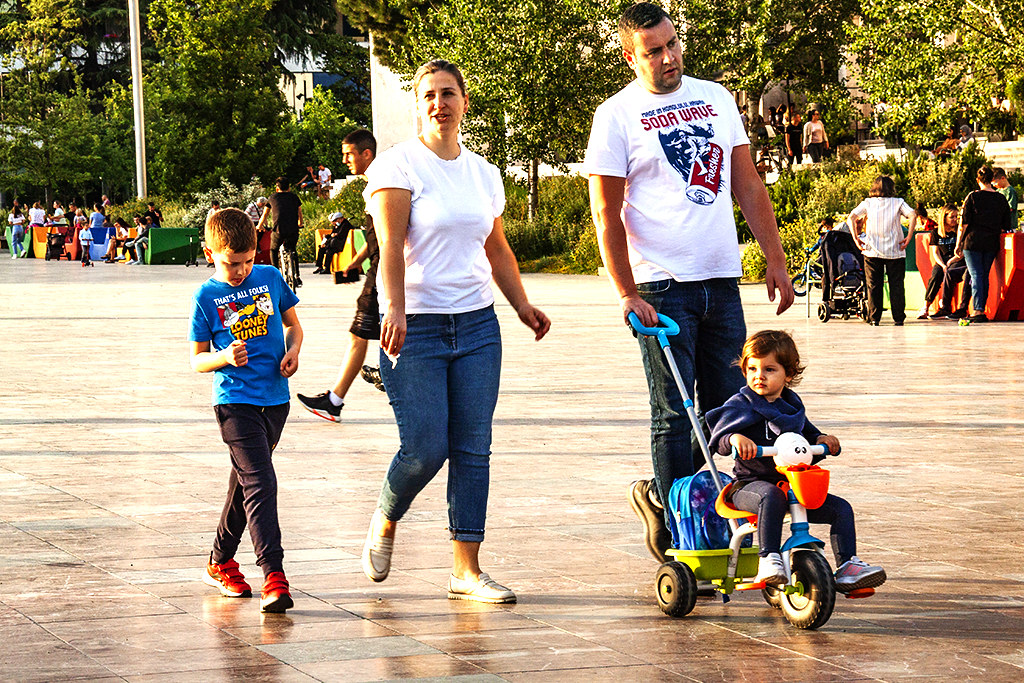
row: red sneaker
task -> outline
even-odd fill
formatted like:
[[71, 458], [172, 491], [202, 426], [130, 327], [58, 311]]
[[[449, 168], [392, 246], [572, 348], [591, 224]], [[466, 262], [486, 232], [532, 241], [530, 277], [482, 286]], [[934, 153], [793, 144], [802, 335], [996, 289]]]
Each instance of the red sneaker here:
[[222, 595], [228, 597], [252, 597], [252, 590], [239, 569], [238, 563], [233, 559], [220, 564], [214, 563], [211, 558], [208, 564], [202, 581], [211, 586], [219, 588]]
[[262, 590], [262, 595], [260, 604], [262, 612], [283, 613], [294, 605], [289, 590], [289, 584], [283, 572], [271, 572], [266, 578]]

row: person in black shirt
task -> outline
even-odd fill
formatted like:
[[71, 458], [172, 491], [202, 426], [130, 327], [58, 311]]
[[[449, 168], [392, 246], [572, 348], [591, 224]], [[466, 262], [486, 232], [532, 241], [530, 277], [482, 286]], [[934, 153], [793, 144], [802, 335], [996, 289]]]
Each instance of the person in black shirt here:
[[977, 181], [980, 189], [970, 193], [964, 203], [961, 220], [962, 228], [955, 251], [964, 256], [973, 286], [971, 322], [988, 322], [985, 310], [988, 295], [989, 273], [1000, 247], [1000, 234], [1011, 231], [1010, 210], [1006, 198], [992, 186], [994, 174], [990, 166], [982, 166], [977, 173]]
[[262, 230], [272, 214], [273, 222], [273, 232], [271, 244], [271, 256], [274, 267], [279, 267], [279, 259], [278, 248], [282, 246], [289, 250], [295, 250], [300, 230], [303, 226], [303, 220], [301, 202], [298, 196], [289, 190], [289, 181], [283, 177], [279, 177], [276, 182], [277, 190], [269, 199], [258, 224], [257, 231]]
[[792, 112], [789, 123], [785, 128], [785, 140], [787, 155], [790, 165], [794, 163], [802, 164], [802, 133], [801, 118], [799, 112]]
[[155, 208], [155, 204], [152, 202], [148, 202], [147, 205], [148, 209], [142, 216], [144, 223], [146, 218], [150, 218], [151, 227], [156, 228], [161, 227], [163, 218], [162, 213]]

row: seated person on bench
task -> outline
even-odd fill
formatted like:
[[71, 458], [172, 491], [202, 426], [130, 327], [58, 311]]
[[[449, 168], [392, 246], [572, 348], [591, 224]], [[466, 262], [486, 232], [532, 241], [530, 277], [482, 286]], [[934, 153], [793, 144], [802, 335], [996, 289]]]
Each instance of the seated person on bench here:
[[313, 274], [329, 274], [331, 270], [331, 262], [335, 254], [339, 253], [343, 250], [353, 226], [340, 212], [330, 214], [332, 232], [324, 236], [318, 248], [316, 262], [317, 267]]

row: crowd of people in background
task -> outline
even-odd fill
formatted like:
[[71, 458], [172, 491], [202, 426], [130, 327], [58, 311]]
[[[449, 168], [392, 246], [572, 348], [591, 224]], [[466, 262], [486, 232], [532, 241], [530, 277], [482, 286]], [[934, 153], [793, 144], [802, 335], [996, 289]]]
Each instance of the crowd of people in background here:
[[[144, 263], [144, 255], [149, 243], [149, 229], [160, 227], [164, 215], [150, 201], [145, 212], [133, 215], [129, 224], [126, 219], [109, 215], [110, 199], [104, 194], [87, 216], [85, 210], [70, 201], [66, 209], [60, 200], [54, 200], [50, 211], [43, 208], [43, 202], [35, 201], [30, 208], [25, 209], [18, 198], [14, 200], [7, 221], [11, 229], [10, 246], [12, 258], [19, 258], [26, 254], [25, 240], [34, 228], [45, 228], [49, 245], [63, 246], [71, 229], [75, 228], [80, 247], [80, 257], [83, 266], [91, 265], [90, 248], [96, 242], [98, 234], [105, 229], [113, 229], [102, 260], [105, 264], [124, 261], [129, 265], [138, 265]], [[54, 235], [62, 236], [61, 240], [50, 239]], [[135, 235], [131, 236], [131, 228], [135, 228]]]

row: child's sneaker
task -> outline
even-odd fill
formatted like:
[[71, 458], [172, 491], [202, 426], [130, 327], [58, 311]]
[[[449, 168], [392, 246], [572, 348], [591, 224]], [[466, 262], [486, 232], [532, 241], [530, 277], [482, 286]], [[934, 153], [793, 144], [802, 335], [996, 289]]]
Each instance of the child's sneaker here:
[[204, 573], [203, 582], [211, 586], [219, 588], [222, 595], [226, 597], [252, 597], [251, 586], [246, 582], [237, 562], [233, 559], [220, 564], [214, 563], [211, 558]]
[[782, 585], [786, 584], [788, 579], [782, 559], [779, 553], [769, 553], [768, 555], [759, 558], [758, 572], [754, 582], [764, 582], [771, 585]]
[[872, 566], [854, 556], [838, 568], [834, 574], [836, 586], [836, 590], [842, 593], [848, 593], [855, 590], [866, 588], [873, 588], [879, 586], [885, 582], [887, 577], [885, 571], [882, 567]]
[[262, 590], [260, 605], [262, 612], [277, 613], [282, 613], [293, 606], [293, 601], [290, 595], [289, 584], [283, 572], [271, 572], [266, 578]]

